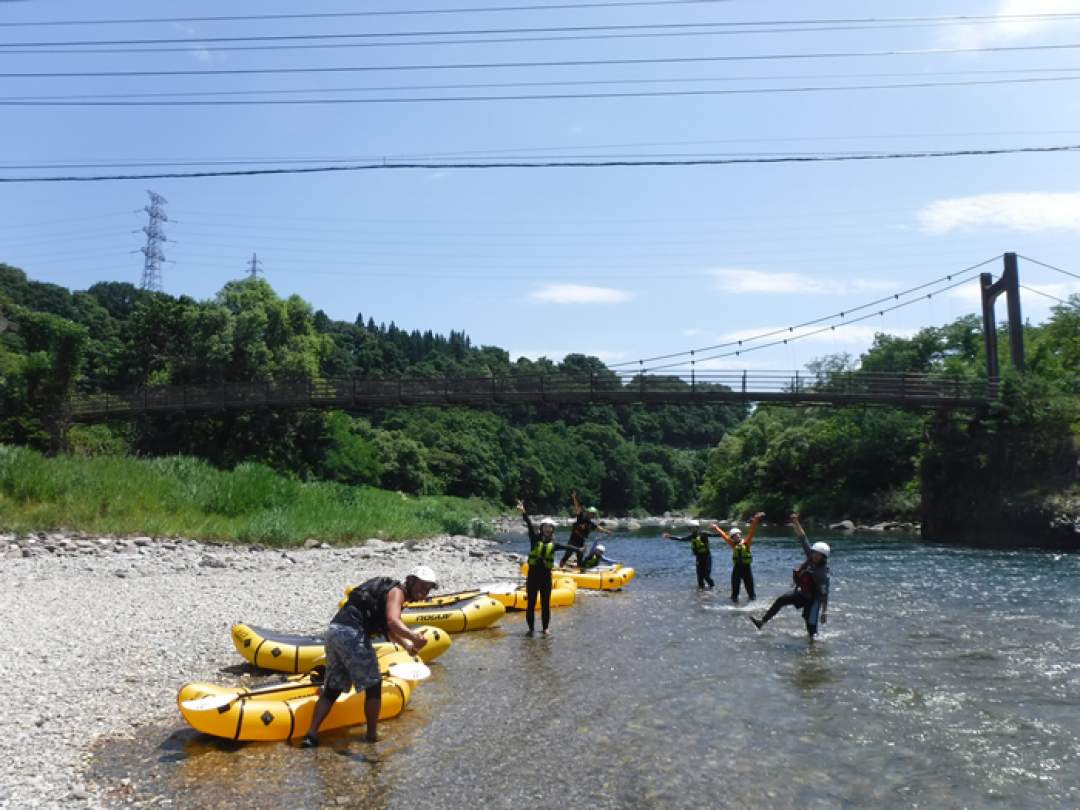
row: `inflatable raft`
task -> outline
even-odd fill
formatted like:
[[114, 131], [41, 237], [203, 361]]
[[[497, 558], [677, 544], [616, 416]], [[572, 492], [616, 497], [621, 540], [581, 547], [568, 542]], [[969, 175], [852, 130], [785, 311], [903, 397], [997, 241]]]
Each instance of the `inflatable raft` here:
[[[599, 567], [583, 570], [564, 568], [556, 568], [552, 571], [554, 579], [565, 577], [573, 579], [578, 588], [602, 590], [619, 590], [627, 584], [636, 576], [635, 569], [618, 564], [612, 566]], [[528, 563], [523, 563], [521, 567], [522, 575], [528, 575]]]
[[[237, 652], [252, 665], [265, 669], [294, 674], [306, 673], [325, 662], [323, 638], [319, 637], [281, 633], [247, 624], [237, 623], [231, 629], [231, 636]], [[418, 654], [425, 663], [436, 659], [451, 646], [450, 634], [435, 627], [422, 626], [414, 629], [428, 641]], [[391, 642], [383, 642], [372, 645], [379, 651], [385, 648], [404, 652], [403, 648]]]
[[[509, 585], [493, 587], [487, 591], [492, 598], [499, 602], [508, 610], [527, 610], [527, 592], [524, 586]], [[553, 582], [553, 587], [551, 597], [551, 607], [572, 606], [576, 602], [577, 584], [573, 579], [568, 577], [556, 577]], [[538, 599], [536, 608], [540, 608]]]
[[[406, 602], [402, 612], [402, 621], [409, 626], [424, 625], [454, 633], [487, 628], [494, 624], [505, 615], [505, 607], [483, 591], [463, 591], [416, 602]], [[349, 587], [345, 592], [346, 596], [353, 590]], [[345, 604], [344, 599], [339, 603], [339, 607]]]
[[[186, 684], [179, 691], [177, 700], [180, 713], [192, 728], [212, 736], [241, 741], [284, 741], [302, 736], [309, 730], [319, 687], [309, 674], [254, 688], [228, 687], [199, 682]], [[414, 661], [406, 652], [386, 649], [379, 656], [380, 670], [383, 674], [380, 720], [392, 718], [402, 713], [411, 696], [414, 682], [386, 674], [390, 664]], [[319, 730], [325, 730], [363, 724], [365, 693], [351, 690], [339, 697]]]

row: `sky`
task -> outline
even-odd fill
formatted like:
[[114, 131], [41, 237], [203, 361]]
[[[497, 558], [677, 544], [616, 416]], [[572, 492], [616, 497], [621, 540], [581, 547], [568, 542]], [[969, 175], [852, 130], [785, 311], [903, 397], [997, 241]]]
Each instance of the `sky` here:
[[[1038, 147], [1080, 144], [1080, 0], [940, 0], [936, 2], [745, 0], [537, 9], [574, 3], [446, 0], [303, 4], [279, 2], [153, 4], [116, 1], [10, 0], [0, 3], [0, 178], [352, 162], [446, 162], [495, 159], [755, 157]], [[244, 272], [253, 253], [280, 295], [298, 294], [335, 319], [372, 318], [409, 329], [465, 330], [475, 342], [532, 357], [587, 352], [613, 365], [747, 338], [844, 311], [964, 270], [1010, 250], [1080, 275], [1080, 151], [907, 160], [601, 168], [439, 168], [222, 178], [0, 183], [0, 261], [23, 268], [31, 278], [82, 290], [100, 280], [140, 282], [148, 188], [167, 198], [164, 291], [206, 299]], [[699, 353], [699, 369], [794, 369], [826, 354], [864, 352], [876, 331], [905, 335], [979, 310], [978, 272], [1001, 273], [999, 259], [955, 277], [967, 283], [884, 314], [736, 357], [728, 349]], [[2, 106], [5, 100], [175, 93], [234, 93], [205, 100], [590, 95], [691, 90], [708, 94], [290, 105], [151, 106]], [[1080, 280], [1021, 259], [1024, 316], [1038, 324], [1058, 299], [1080, 291]], [[396, 11], [389, 15], [276, 20], [146, 22], [129, 24], [19, 25], [13, 23], [299, 13]], [[12, 74], [266, 69], [337, 68], [336, 72], [224, 75], [27, 77]], [[259, 44], [320, 44], [316, 49], [236, 50]], [[42, 44], [174, 39], [139, 46]], [[497, 67], [491, 64], [553, 61], [609, 64]], [[810, 24], [805, 20], [860, 20], [871, 17], [905, 22]], [[794, 88], [868, 86], [875, 89], [790, 91]], [[251, 39], [335, 35], [334, 40]], [[512, 10], [461, 12], [479, 5]]]

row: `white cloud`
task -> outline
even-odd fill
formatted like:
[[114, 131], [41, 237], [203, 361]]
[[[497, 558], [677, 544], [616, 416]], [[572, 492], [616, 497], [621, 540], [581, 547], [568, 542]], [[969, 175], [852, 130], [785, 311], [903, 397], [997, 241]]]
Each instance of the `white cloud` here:
[[830, 295], [884, 290], [893, 288], [894, 282], [886, 280], [851, 279], [847, 280], [815, 277], [804, 274], [788, 272], [772, 272], [735, 268], [724, 268], [708, 271], [716, 280], [718, 288], [723, 291], [739, 294], [822, 294]]
[[546, 303], [573, 304], [601, 304], [624, 303], [629, 301], [635, 296], [631, 292], [612, 288], [571, 284], [547, 284], [532, 292], [529, 297], [535, 301]]
[[682, 330], [681, 335], [688, 337], [693, 337], [698, 336], [703, 334], [703, 330], [695, 328], [690, 328]]
[[924, 207], [917, 216], [924, 231], [933, 234], [944, 234], [962, 228], [988, 227], [1005, 228], [1022, 232], [1034, 232], [1060, 230], [1080, 232], [1080, 192], [1033, 192], [976, 195], [938, 200]]
[[992, 14], [1003, 19], [992, 23], [966, 25], [943, 28], [938, 44], [946, 47], [975, 48], [1014, 42], [1052, 30], [1062, 23], [1052, 19], [1007, 19], [1012, 16], [1027, 15], [1073, 13], [1080, 10], [1076, 0], [999, 0]]
[[[1022, 313], [1030, 309], [1040, 309], [1053, 306], [1058, 303], [1044, 296], [1048, 295], [1064, 301], [1068, 300], [1070, 295], [1080, 293], [1080, 281], [1072, 281], [1037, 283], [1024, 283], [1022, 278], [1020, 282], [1030, 289], [1020, 291], [1022, 308]], [[944, 295], [951, 299], [969, 307], [971, 312], [981, 313], [981, 290], [976, 280], [972, 282], [947, 291]], [[996, 302], [997, 320], [1001, 320], [1006, 317], [1005, 303], [1003, 295]]]
[[556, 362], [561, 362], [568, 354], [575, 353], [597, 358], [606, 363], [616, 362], [626, 358], [627, 354], [623, 351], [589, 350], [583, 351], [577, 350], [572, 352], [564, 350], [546, 349], [526, 349], [522, 350], [509, 350], [509, 356], [514, 359], [522, 357], [535, 361], [541, 358], [546, 358]]
[[[864, 344], [871, 342], [877, 333], [882, 332], [905, 338], [913, 336], [918, 330], [912, 329], [898, 329], [888, 322], [888, 313], [883, 321], [870, 320], [849, 326], [842, 325], [842, 321], [837, 322], [834, 329], [826, 328], [834, 324], [812, 326], [778, 334], [760, 341], [746, 344], [745, 348], [749, 349], [755, 346], [784, 340], [798, 338], [797, 343]], [[737, 331], [720, 336], [719, 341], [723, 343], [729, 343], [741, 340], [746, 341], [761, 334], [774, 332], [784, 327], [763, 327]], [[730, 347], [734, 350], [739, 347]]]

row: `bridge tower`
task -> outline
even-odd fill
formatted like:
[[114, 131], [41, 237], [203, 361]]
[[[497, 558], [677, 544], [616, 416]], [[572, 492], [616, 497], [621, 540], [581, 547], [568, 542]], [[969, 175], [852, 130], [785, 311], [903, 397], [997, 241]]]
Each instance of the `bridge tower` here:
[[1024, 371], [1023, 327], [1020, 304], [1017, 253], [1004, 253], [1004, 264], [1002, 277], [995, 283], [990, 273], [982, 273], [980, 277], [983, 319], [984, 341], [987, 358], [988, 379], [995, 380], [1000, 376], [997, 349], [997, 335], [994, 305], [997, 297], [1005, 292], [1007, 301], [1010, 353], [1013, 368]]

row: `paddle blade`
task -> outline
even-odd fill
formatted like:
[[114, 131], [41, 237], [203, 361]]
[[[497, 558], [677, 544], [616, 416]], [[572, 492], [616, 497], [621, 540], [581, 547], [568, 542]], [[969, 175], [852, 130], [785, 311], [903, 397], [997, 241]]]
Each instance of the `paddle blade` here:
[[181, 702], [181, 707], [188, 710], [195, 711], [205, 711], [217, 709], [228, 705], [239, 697], [236, 695], [207, 695], [199, 698], [186, 700]]
[[426, 679], [430, 676], [431, 672], [429, 668], [421, 662], [403, 663], [392, 664], [388, 669], [388, 674], [392, 676], [411, 681], [418, 681]]

